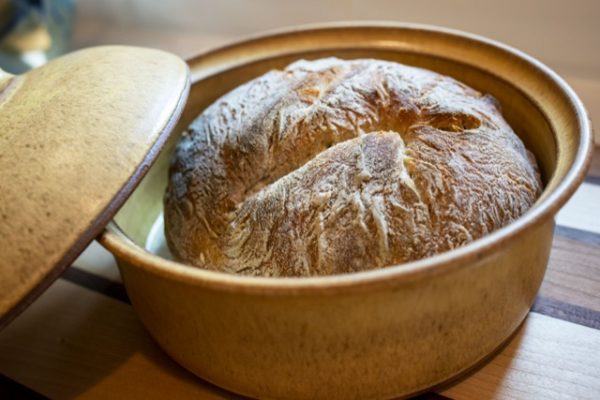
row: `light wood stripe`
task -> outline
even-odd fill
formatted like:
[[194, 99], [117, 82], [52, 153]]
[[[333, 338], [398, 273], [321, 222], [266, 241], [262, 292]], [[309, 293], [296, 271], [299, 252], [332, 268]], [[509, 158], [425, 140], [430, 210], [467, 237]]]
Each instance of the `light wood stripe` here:
[[600, 185], [596, 185], [584, 182], [566, 205], [561, 210], [558, 214], [556, 220], [558, 225], [599, 233], [600, 233]]
[[595, 400], [600, 392], [600, 352], [600, 336], [596, 330], [534, 313], [531, 313], [518, 333], [504, 350], [492, 360], [477, 371], [440, 393], [457, 399], [573, 399], [584, 399]]

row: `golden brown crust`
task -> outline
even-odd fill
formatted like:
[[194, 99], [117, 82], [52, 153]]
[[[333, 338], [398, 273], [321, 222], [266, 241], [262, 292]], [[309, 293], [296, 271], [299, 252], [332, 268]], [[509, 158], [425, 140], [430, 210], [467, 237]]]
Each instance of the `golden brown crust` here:
[[535, 161], [502, 117], [495, 101], [452, 79], [433, 72], [389, 62], [374, 60], [341, 60], [333, 58], [314, 61], [298, 61], [282, 71], [272, 71], [228, 93], [208, 108], [195, 120], [179, 142], [172, 161], [169, 186], [164, 200], [167, 243], [177, 259], [203, 268], [262, 276], [305, 276], [331, 274], [379, 268], [424, 257], [462, 245], [503, 226], [524, 213], [532, 205], [542, 189]]

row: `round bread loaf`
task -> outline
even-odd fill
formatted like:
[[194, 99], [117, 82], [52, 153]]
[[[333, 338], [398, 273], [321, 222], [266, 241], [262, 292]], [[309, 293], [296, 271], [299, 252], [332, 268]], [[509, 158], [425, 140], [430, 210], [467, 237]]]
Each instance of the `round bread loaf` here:
[[532, 206], [542, 189], [535, 160], [502, 117], [498, 103], [491, 96], [484, 95], [451, 78], [426, 70], [373, 59], [348, 60], [330, 58], [313, 61], [297, 61], [283, 70], [269, 72], [224, 95], [202, 113], [182, 136], [173, 156], [165, 199], [165, 226], [167, 242], [176, 259], [206, 269], [260, 276], [306, 276], [334, 274], [375, 269], [422, 258], [466, 244], [511, 222]]

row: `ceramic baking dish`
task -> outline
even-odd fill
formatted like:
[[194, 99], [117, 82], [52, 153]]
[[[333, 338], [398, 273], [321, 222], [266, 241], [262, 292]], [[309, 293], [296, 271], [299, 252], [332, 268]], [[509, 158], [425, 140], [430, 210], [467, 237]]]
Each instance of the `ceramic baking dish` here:
[[[468, 34], [443, 29], [409, 25], [355, 24], [300, 28], [257, 37], [199, 55], [188, 61], [192, 78], [190, 96], [178, 127], [152, 170], [101, 237], [101, 243], [116, 256], [127, 291], [141, 320], [163, 349], [184, 366], [206, 380], [238, 393], [261, 398], [385, 398], [414, 394], [458, 376], [491, 355], [509, 338], [526, 316], [543, 279], [551, 246], [555, 215], [581, 182], [591, 153], [591, 128], [584, 109], [576, 95], [555, 73], [527, 55], [499, 43]], [[167, 174], [168, 160], [177, 136], [203, 109], [221, 95], [260, 74], [302, 58], [312, 59], [327, 56], [347, 58], [369, 57], [396, 61], [426, 68], [454, 77], [483, 92], [493, 94], [501, 103], [505, 117], [538, 160], [546, 190], [533, 208], [512, 224], [461, 248], [419, 261], [378, 270], [344, 275], [308, 278], [264, 278], [237, 276], [191, 268], [155, 255], [144, 249], [152, 224], [161, 213]]]

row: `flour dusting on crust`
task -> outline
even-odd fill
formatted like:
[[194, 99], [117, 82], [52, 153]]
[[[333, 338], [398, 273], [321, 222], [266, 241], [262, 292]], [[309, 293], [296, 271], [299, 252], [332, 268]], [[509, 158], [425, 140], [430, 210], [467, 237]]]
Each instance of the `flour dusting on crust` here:
[[461, 246], [505, 225], [529, 210], [542, 190], [536, 162], [502, 117], [496, 101], [451, 78], [430, 71], [379, 60], [344, 60], [330, 58], [313, 61], [299, 61], [280, 71], [272, 71], [241, 86], [220, 98], [196, 119], [182, 137], [173, 156], [165, 202], [165, 222], [168, 245], [177, 259], [203, 268], [241, 274], [268, 276], [306, 276], [335, 274], [379, 268], [422, 258]]

